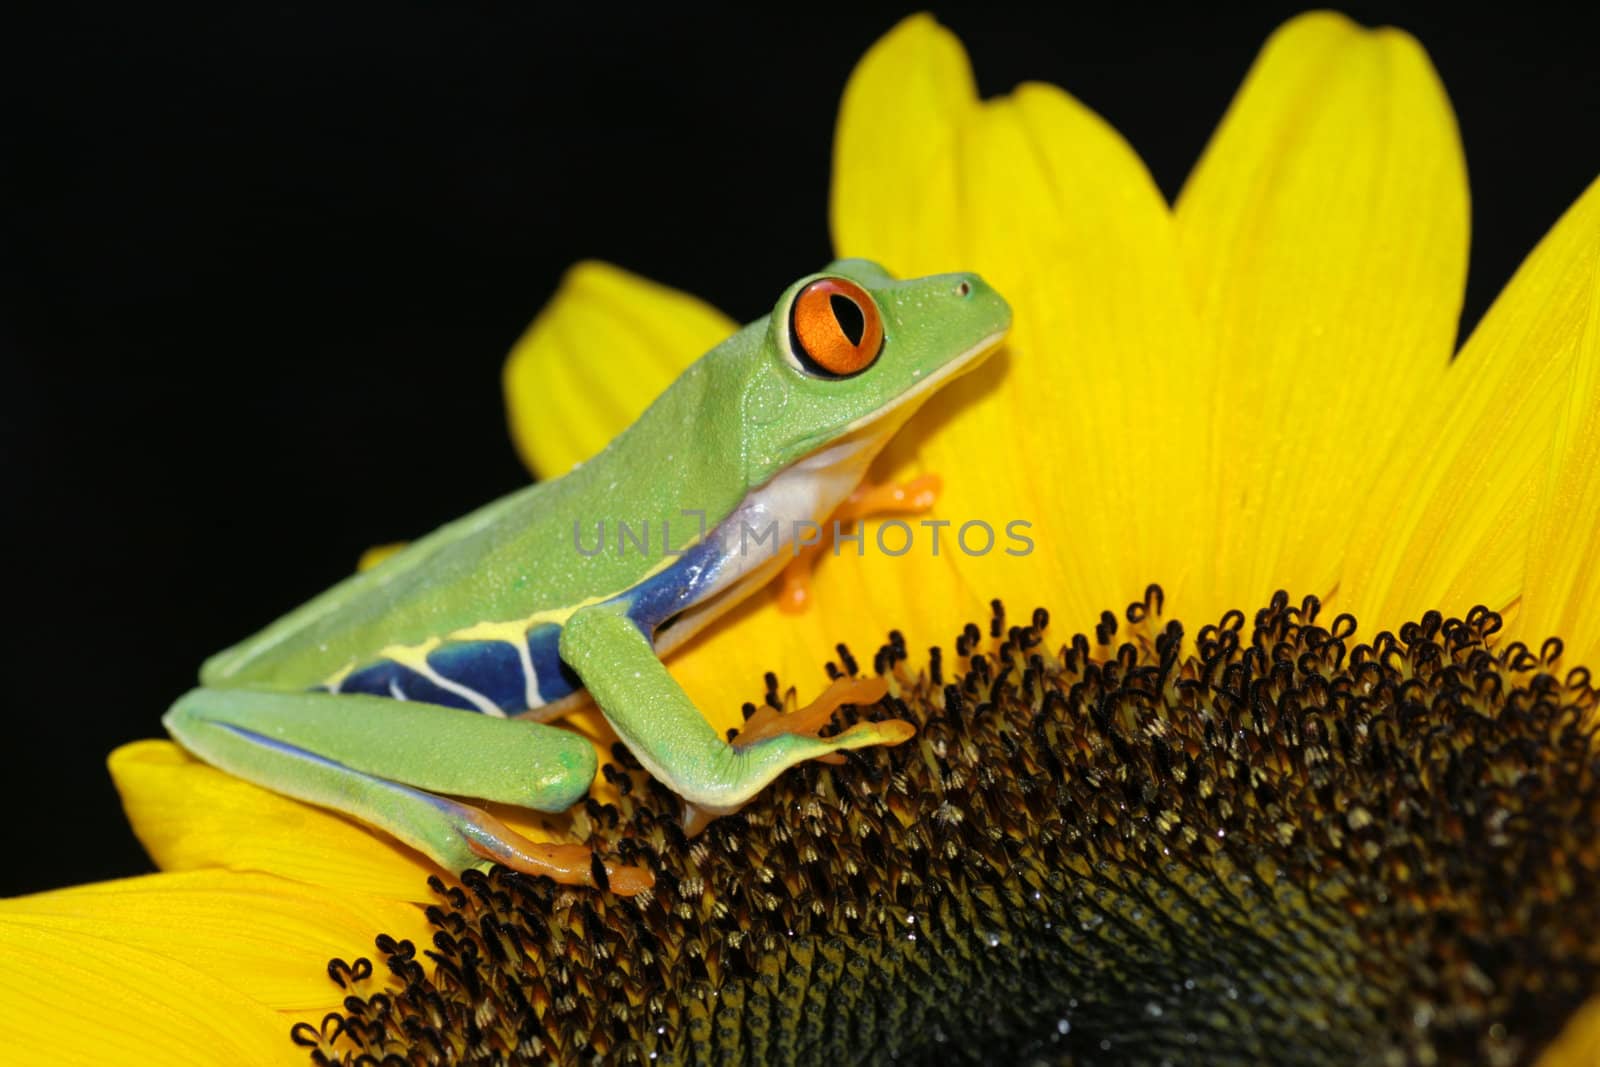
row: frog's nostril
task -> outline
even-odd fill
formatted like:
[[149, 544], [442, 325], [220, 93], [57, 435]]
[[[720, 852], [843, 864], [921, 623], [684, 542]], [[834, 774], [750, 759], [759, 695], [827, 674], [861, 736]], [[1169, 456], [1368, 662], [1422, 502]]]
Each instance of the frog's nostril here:
[[956, 294], [960, 297], [966, 297], [971, 293], [972, 287], [969, 281], [962, 281], [956, 288]]

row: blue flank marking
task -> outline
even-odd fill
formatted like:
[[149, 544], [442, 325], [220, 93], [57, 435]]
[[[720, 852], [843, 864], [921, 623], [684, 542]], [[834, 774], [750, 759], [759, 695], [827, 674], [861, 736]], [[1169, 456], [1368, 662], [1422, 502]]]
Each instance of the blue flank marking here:
[[393, 699], [390, 682], [395, 682], [407, 700], [469, 710], [478, 710], [468, 701], [456, 694], [438, 687], [426, 678], [408, 668], [389, 660], [380, 660], [347, 676], [340, 688], [340, 692], [369, 694]]
[[545, 703], [552, 703], [582, 688], [582, 683], [576, 673], [559, 658], [559, 643], [560, 627], [552, 623], [545, 623], [537, 626], [528, 634], [527, 640], [530, 656], [538, 681], [540, 693]]
[[[478, 692], [509, 715], [528, 710], [523, 669], [516, 648], [503, 641], [448, 642], [428, 654], [428, 665], [443, 677]], [[393, 698], [390, 682], [394, 682], [408, 700], [474, 711], [481, 710], [464, 698], [440, 687], [409, 668], [387, 659], [377, 661], [347, 675], [338, 691]], [[540, 694], [546, 704], [582, 688], [580, 679], [559, 659], [559, 627], [548, 623], [536, 627], [528, 636], [528, 647]]]
[[647, 638], [653, 639], [657, 628], [678, 614], [694, 605], [714, 582], [726, 557], [715, 530], [710, 536], [687, 550], [676, 563], [643, 582], [618, 599], [628, 603], [627, 614]]
[[447, 642], [427, 655], [428, 665], [443, 677], [477, 691], [502, 710], [511, 713], [526, 710], [526, 691], [524, 675], [516, 647], [502, 641]]
[[[653, 640], [656, 630], [674, 616], [694, 605], [714, 582], [725, 556], [714, 535], [689, 549], [678, 561], [617, 599], [626, 606], [627, 615], [647, 638]], [[475, 691], [510, 715], [527, 710], [525, 681], [517, 649], [503, 641], [447, 642], [427, 655], [428, 665], [441, 676]], [[467, 710], [478, 710], [470, 701], [435, 684], [409, 668], [385, 658], [358, 669], [344, 679], [338, 691], [393, 698], [392, 681], [408, 700]], [[560, 627], [552, 623], [537, 624], [527, 635], [527, 645], [539, 692], [546, 705], [569, 695], [582, 687], [581, 679], [559, 658]]]

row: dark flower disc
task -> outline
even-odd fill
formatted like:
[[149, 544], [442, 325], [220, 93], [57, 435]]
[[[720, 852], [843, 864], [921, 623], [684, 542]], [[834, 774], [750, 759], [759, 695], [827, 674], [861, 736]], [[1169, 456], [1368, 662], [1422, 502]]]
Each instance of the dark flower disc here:
[[[840, 728], [862, 716], [909, 718], [919, 733], [902, 747], [851, 752], [845, 765], [800, 767], [691, 842], [681, 833], [682, 804], [619, 749], [609, 775], [623, 791], [616, 806], [590, 802], [579, 824], [600, 851], [656, 870], [656, 889], [629, 899], [498, 870], [437, 889], [432, 946], [379, 938], [380, 965], [332, 963], [346, 1011], [292, 1035], [318, 1062], [491, 1063], [985, 1063], [1140, 1064], [1529, 1063], [1600, 983], [1600, 765], [1592, 739], [1598, 696], [1583, 668], [1556, 674], [1557, 641], [1538, 651], [1493, 641], [1501, 619], [1480, 608], [1461, 620], [1429, 616], [1358, 645], [1349, 615], [1318, 626], [1315, 598], [1295, 608], [1282, 593], [1248, 625], [1239, 611], [1199, 631], [1186, 652], [1180, 625], [1161, 621], [1159, 588], [1064, 646], [1051, 643], [1046, 612], [1010, 628], [998, 602], [987, 635], [969, 624], [949, 656], [914, 665], [898, 633], [874, 657], [892, 692], [879, 707], [843, 709]], [[834, 673], [858, 669], [844, 647]]]

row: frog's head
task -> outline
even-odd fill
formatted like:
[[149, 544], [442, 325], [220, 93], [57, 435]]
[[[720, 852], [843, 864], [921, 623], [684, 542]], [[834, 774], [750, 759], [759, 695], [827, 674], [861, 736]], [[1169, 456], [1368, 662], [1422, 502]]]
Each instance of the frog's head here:
[[859, 441], [869, 453], [885, 442], [927, 397], [960, 374], [972, 368], [999, 344], [1012, 320], [1009, 304], [974, 273], [954, 273], [897, 281], [875, 262], [843, 259], [789, 287], [778, 300], [766, 326], [758, 360], [745, 384], [742, 417], [748, 481], [755, 485], [836, 441]]

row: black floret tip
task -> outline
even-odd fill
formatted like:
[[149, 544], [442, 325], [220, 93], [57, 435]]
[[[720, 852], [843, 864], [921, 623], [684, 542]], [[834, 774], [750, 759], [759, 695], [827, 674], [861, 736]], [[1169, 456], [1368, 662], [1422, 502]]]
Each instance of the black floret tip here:
[[1448, 620], [1436, 613], [1359, 645], [1349, 615], [1320, 626], [1314, 597], [1295, 607], [1282, 593], [1252, 619], [1233, 611], [1187, 644], [1154, 587], [1142, 602], [1057, 645], [1043, 609], [1010, 630], [996, 601], [987, 641], [972, 624], [927, 669], [910, 666], [902, 638], [878, 650], [892, 687], [882, 706], [841, 710], [840, 729], [863, 717], [909, 717], [919, 729], [912, 741], [790, 771], [743, 810], [689, 841], [680, 830], [681, 802], [626, 760], [614, 772], [632, 783], [615, 805], [586, 804], [581, 820], [596, 847], [657, 871], [655, 890], [629, 899], [499, 870], [434, 882], [432, 947], [378, 938], [380, 965], [331, 963], [346, 1009], [291, 1035], [318, 1062], [820, 1063], [824, 1062], [1154, 1064], [1530, 1063], [1600, 981], [1600, 791], [1593, 733], [1600, 700], [1585, 669], [1556, 670], [1560, 647], [1496, 643], [1499, 617], [1482, 609]]

